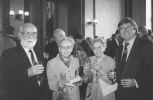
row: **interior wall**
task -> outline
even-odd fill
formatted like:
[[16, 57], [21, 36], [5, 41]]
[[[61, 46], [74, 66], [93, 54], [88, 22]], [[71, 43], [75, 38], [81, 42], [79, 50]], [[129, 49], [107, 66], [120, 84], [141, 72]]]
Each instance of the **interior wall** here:
[[[95, 14], [96, 12], [96, 19], [98, 20], [98, 24], [96, 24], [96, 36], [98, 36], [106, 38], [106, 39], [111, 37], [112, 34], [115, 33], [116, 29], [117, 29], [117, 25], [118, 23], [124, 15], [124, 0], [94, 0], [96, 1], [95, 5], [96, 9]], [[88, 19], [92, 19], [93, 15], [93, 5], [92, 7], [93, 0], [86, 0], [85, 3], [85, 17], [86, 21]], [[92, 25], [87, 25], [86, 23], [85, 28], [85, 36], [88, 37], [88, 36], [93, 37], [93, 29]]]
[[[24, 12], [24, 0], [10, 0], [10, 10], [14, 10], [15, 12], [15, 14], [17, 14], [19, 10], [23, 10]], [[10, 25], [14, 27], [15, 29], [15, 33], [16, 37], [19, 29], [19, 26], [24, 23], [24, 19], [23, 21], [15, 20], [11, 18], [10, 19]]]
[[68, 4], [68, 31], [69, 29], [68, 33], [69, 31], [68, 35], [70, 35], [76, 33], [81, 33], [83, 35], [84, 34], [82, 28], [82, 23], [81, 22], [83, 17], [81, 9], [82, 10], [83, 10], [82, 7], [83, 3], [82, 0], [67, 0], [69, 1]]
[[58, 17], [57, 21], [58, 19], [58, 28], [62, 28], [65, 32], [67, 35], [68, 33], [68, 7], [67, 2], [59, 2], [58, 5], [58, 11], [57, 9]]
[[85, 0], [85, 37], [93, 37], [93, 26], [92, 25], [88, 25], [87, 22], [87, 20], [93, 20], [93, 0]]
[[0, 0], [0, 30], [2, 30], [2, 0]]
[[7, 28], [10, 24], [10, 18], [9, 14], [10, 8], [10, 0], [2, 0], [2, 31], [5, 32], [6, 32]]
[[138, 26], [141, 25], [146, 25], [146, 0], [132, 0], [132, 17], [136, 22], [138, 25]]

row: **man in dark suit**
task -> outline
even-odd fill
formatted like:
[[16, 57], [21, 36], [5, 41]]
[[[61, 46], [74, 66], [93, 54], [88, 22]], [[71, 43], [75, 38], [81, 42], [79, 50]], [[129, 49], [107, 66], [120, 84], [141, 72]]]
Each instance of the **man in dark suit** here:
[[2, 89], [3, 93], [2, 100], [41, 100], [42, 93], [41, 92], [41, 80], [37, 78], [39, 77], [40, 79], [40, 74], [42, 74], [44, 70], [44, 68], [42, 64], [35, 64], [37, 63], [42, 59], [41, 55], [37, 53], [34, 49], [34, 47], [37, 41], [37, 37], [38, 33], [37, 34], [37, 29], [33, 24], [29, 23], [25, 23], [20, 26], [18, 34], [20, 41], [20, 45], [17, 45], [16, 47], [6, 50], [2, 55], [1, 65], [2, 69]]
[[153, 46], [152, 42], [137, 37], [136, 35], [138, 30], [137, 29], [137, 25], [133, 19], [129, 18], [124, 18], [119, 22], [118, 27], [121, 37], [124, 39], [123, 44], [123, 46], [119, 47], [116, 53], [117, 71], [117, 80], [119, 84], [117, 92], [117, 100], [152, 100], [152, 84], [153, 86], [152, 79], [152, 75], [153, 69], [152, 71], [153, 63]]
[[109, 56], [113, 58], [115, 57], [115, 54], [116, 50], [122, 42], [122, 40], [118, 31], [118, 30], [114, 33], [116, 34], [113, 34], [111, 39], [107, 42], [107, 46], [105, 52], [104, 53]]
[[56, 57], [59, 52], [57, 44], [62, 40], [63, 40], [66, 35], [66, 34], [63, 29], [58, 28], [58, 29], [55, 30], [53, 34], [53, 39], [54, 37], [53, 41], [52, 41], [49, 43], [48, 44], [45, 48], [45, 53], [47, 60], [47, 61], [52, 59], [52, 58]]

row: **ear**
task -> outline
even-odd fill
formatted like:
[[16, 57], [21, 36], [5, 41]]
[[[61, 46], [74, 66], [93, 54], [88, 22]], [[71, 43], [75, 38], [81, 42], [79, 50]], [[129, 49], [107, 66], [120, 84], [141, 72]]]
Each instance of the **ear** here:
[[137, 29], [133, 27], [133, 32], [136, 33], [137, 31]]
[[23, 38], [22, 37], [22, 35], [19, 31], [18, 34], [19, 39]]
[[59, 52], [61, 52], [61, 48], [59, 46], [58, 48]]

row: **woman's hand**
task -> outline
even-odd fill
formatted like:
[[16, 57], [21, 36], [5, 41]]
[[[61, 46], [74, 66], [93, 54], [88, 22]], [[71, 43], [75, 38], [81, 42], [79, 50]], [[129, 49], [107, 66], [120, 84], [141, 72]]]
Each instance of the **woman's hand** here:
[[112, 83], [116, 82], [116, 72], [115, 71], [111, 71], [107, 73], [108, 78], [112, 81]]
[[63, 88], [67, 85], [66, 84], [64, 81], [60, 80], [59, 82], [58, 80], [58, 87]]

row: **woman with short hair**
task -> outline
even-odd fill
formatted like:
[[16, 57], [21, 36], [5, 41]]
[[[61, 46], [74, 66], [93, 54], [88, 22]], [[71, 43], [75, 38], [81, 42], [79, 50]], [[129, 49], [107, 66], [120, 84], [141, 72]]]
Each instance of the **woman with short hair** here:
[[88, 62], [85, 65], [84, 69], [84, 73], [88, 82], [89, 82], [88, 84], [86, 96], [86, 100], [115, 100], [115, 96], [114, 92], [111, 93], [105, 96], [103, 95], [99, 81], [100, 80], [102, 80], [108, 84], [112, 84], [111, 85], [115, 82], [115, 74], [112, 74], [112, 71], [113, 73], [116, 66], [114, 59], [113, 59], [110, 57], [104, 54], [104, 53], [106, 46], [106, 41], [102, 38], [96, 38], [93, 40], [92, 47], [93, 51], [95, 55], [95, 56], [90, 57]]
[[[79, 89], [78, 85], [76, 83], [80, 81], [80, 77], [78, 75], [79, 62], [78, 59], [72, 56], [71, 53], [73, 49], [75, 43], [72, 37], [66, 37], [58, 43], [59, 54], [54, 58], [48, 62], [47, 67], [47, 77], [50, 90], [54, 91], [53, 92], [53, 100], [80, 100], [80, 96]], [[72, 81], [73, 79], [73, 83]]]

